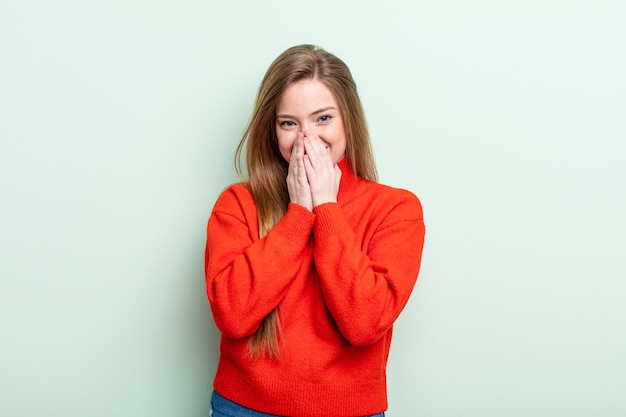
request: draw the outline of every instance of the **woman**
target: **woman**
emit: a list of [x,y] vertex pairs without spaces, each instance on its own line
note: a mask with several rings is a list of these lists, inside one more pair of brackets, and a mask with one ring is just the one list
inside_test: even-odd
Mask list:
[[220,356],[211,404],[213,417],[257,416],[332,417],[382,416],[387,407],[385,369],[391,341],[392,325],[407,302],[419,272],[425,230],[420,202],[411,192],[376,184],[376,172],[362,107],[350,71],[340,59],[312,45],[290,47],[271,64],[261,84],[250,122],[236,153],[237,171],[242,177],[241,158],[245,149],[248,181],[228,187],[219,197],[209,220],[205,263],[207,292],[216,325],[222,333]]

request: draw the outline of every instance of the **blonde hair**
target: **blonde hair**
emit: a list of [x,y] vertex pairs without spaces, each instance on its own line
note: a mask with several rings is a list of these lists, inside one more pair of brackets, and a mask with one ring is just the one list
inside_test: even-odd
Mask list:
[[[356,85],[347,66],[342,60],[320,48],[312,45],[301,45],[289,48],[275,59],[268,69],[262,81],[257,94],[251,118],[235,153],[235,167],[240,178],[244,179],[242,164],[244,149],[248,177],[247,186],[253,197],[257,210],[259,230],[259,238],[263,238],[285,214],[290,200],[286,182],[288,164],[279,151],[275,127],[277,106],[281,95],[288,86],[302,80],[316,79],[324,84],[332,93],[337,101],[344,123],[346,139],[346,156],[348,164],[356,176],[373,181],[378,180],[364,113],[357,91]],[[278,307],[265,317],[259,328],[249,339],[249,352],[254,359],[266,354],[271,358],[279,357],[278,337],[280,332]]]

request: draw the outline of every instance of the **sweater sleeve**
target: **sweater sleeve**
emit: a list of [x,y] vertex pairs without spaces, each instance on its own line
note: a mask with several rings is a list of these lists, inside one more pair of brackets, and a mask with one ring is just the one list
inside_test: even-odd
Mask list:
[[307,273],[311,266],[311,257],[304,256],[313,226],[314,218],[313,214],[301,206],[290,204],[285,215],[264,238],[258,239],[256,211],[251,195],[246,191],[247,196],[237,195],[231,188],[223,193],[216,203],[208,223],[205,257],[206,287],[209,300],[216,325],[224,336],[235,339],[246,337],[254,333],[258,328],[262,321],[283,299],[293,278]]
[[315,217],[314,234],[314,259],[327,305],[342,335],[353,345],[366,346],[379,340],[391,327],[406,304],[414,286],[419,272],[425,232],[421,203],[412,193],[403,190],[402,198],[385,216],[381,223],[377,226],[367,247],[362,248],[351,227],[338,204],[330,203],[318,206],[314,210]]

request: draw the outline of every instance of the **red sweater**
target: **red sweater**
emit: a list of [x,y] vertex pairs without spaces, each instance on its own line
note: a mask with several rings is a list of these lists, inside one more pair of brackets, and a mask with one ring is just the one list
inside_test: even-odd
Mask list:
[[[205,260],[207,292],[216,325],[222,333],[220,357],[213,388],[223,396],[246,407],[272,414],[295,417],[352,417],[380,413],[387,409],[386,380],[385,372],[394,322],[407,302],[418,276],[425,232],[420,201],[411,193],[354,177],[344,159],[339,165],[343,172],[337,202],[316,206],[312,212],[301,206],[290,204],[285,215],[263,239],[259,239],[255,204],[247,188],[241,184],[231,186],[222,193],[215,205],[208,223],[208,236]],[[280,359],[249,359],[247,349],[248,337],[256,331],[264,317],[278,306],[282,332],[279,338]]]

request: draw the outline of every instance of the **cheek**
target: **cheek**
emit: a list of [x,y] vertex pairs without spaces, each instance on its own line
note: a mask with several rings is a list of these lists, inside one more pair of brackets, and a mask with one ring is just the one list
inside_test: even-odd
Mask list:
[[345,142],[343,146],[337,146],[333,147],[331,154],[331,158],[333,162],[333,163],[337,163],[343,159],[345,155],[345,149],[346,151]]
[[346,140],[345,133],[342,128],[341,130],[337,131],[333,138],[332,145],[331,157],[332,157],[334,164],[342,160],[345,155],[347,141]]
[[285,160],[289,161],[291,154],[291,152],[295,138],[291,135],[287,135],[284,133],[277,133],[277,137],[279,150],[281,154]]

